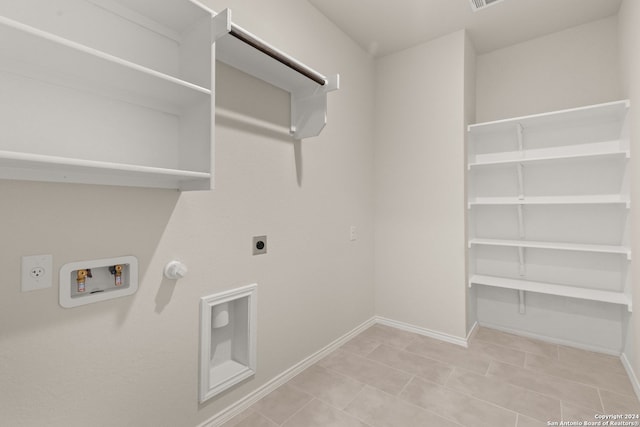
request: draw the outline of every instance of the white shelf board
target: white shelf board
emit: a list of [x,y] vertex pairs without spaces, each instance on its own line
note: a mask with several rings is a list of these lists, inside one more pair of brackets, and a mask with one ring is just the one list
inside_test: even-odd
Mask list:
[[8,71],[31,76],[38,75],[55,83],[59,76],[63,76],[65,84],[77,80],[77,87],[95,86],[97,91],[109,91],[115,94],[121,93],[128,97],[139,97],[180,109],[211,97],[211,90],[122,59],[7,18],[0,16],[0,68]]
[[543,249],[562,250],[584,252],[619,254],[625,255],[630,260],[631,258],[631,251],[629,247],[621,246],[605,245],[585,244],[561,242],[532,241],[520,240],[488,239],[478,238],[470,239],[468,243],[469,247],[476,245],[515,247]]
[[626,208],[630,208],[630,198],[617,194],[614,195],[597,195],[575,196],[556,196],[534,197],[525,197],[521,199],[517,197],[478,197],[470,199],[468,203],[468,207],[480,205],[563,205],[586,204],[623,204]]
[[482,275],[472,275],[469,280],[469,287],[475,284],[510,289],[527,291],[545,294],[576,298],[625,305],[630,313],[632,310],[632,302],[630,296],[622,292],[605,291],[585,288],[541,282],[537,282],[524,280]]
[[476,155],[475,161],[468,163],[468,169],[480,166],[487,166],[507,164],[520,164],[525,163],[553,161],[567,159],[575,159],[593,157],[623,156],[629,159],[630,155],[629,149],[623,149],[621,140],[612,140],[603,142],[537,149],[504,152]]
[[511,129],[517,124],[521,125],[525,128],[532,126],[547,125],[555,123],[561,124],[570,121],[581,121],[588,122],[597,119],[618,120],[622,120],[631,103],[627,100],[618,101],[550,112],[500,120],[469,125],[467,130],[472,134],[480,134]]
[[211,174],[206,172],[173,169],[71,158],[7,151],[0,151],[0,178],[9,179],[79,183],[92,184],[136,186],[178,189],[208,189],[210,185]]

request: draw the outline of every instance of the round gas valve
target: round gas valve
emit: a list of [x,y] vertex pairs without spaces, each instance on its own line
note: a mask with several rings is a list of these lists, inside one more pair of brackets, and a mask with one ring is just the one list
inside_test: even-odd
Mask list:
[[167,264],[164,269],[164,273],[165,277],[171,280],[177,280],[183,278],[186,274],[188,270],[186,266],[182,262],[174,260],[168,263]]

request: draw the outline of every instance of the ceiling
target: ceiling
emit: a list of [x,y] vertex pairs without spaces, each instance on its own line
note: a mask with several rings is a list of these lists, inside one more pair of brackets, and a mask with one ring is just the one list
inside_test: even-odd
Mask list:
[[504,0],[473,13],[469,0],[307,0],[361,46],[375,56],[384,56],[462,29],[467,29],[478,53],[483,53],[555,32],[616,14],[623,0]]

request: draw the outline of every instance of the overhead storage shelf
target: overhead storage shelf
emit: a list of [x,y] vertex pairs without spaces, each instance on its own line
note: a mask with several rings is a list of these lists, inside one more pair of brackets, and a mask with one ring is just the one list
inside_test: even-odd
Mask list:
[[326,123],[327,93],[339,89],[339,75],[326,76],[321,74],[267,43],[251,33],[232,23],[230,10],[226,9],[213,18],[213,35],[216,46],[216,59],[290,93],[291,97],[291,120],[290,133],[296,140],[319,135]]
[[627,306],[628,311],[632,312],[632,302],[630,296],[622,292],[607,291],[555,284],[491,276],[481,275],[472,275],[469,280],[469,288],[473,285],[481,285],[532,292],[597,301],[623,305]]
[[207,182],[211,177],[211,173],[128,164],[33,154],[4,151],[0,151],[0,178],[31,180],[42,180],[45,176],[47,181],[58,182],[99,184],[179,189],[188,191],[192,187],[199,187],[198,182]]
[[630,105],[629,100],[622,100],[613,102],[557,111],[526,116],[517,117],[471,125],[468,126],[468,130],[471,135],[477,135],[512,129],[517,124],[521,125],[525,128],[529,127],[538,126],[551,127],[557,125],[563,126],[569,123],[583,123],[587,124],[595,119],[601,120],[605,119],[613,121],[621,121],[624,117]]
[[476,245],[483,246],[497,246],[523,248],[562,250],[571,251],[600,253],[621,254],[626,256],[630,261],[631,255],[631,251],[629,247],[623,246],[603,245],[585,244],[561,242],[532,241],[520,240],[489,239],[475,238],[468,241],[469,247]]
[[167,106],[170,110],[179,110],[200,101],[207,101],[211,94],[211,90],[92,48],[4,17],[0,16],[0,67],[4,70],[28,76],[35,76],[45,81],[67,85],[83,89],[90,85],[94,91],[108,92],[113,96],[123,98],[141,98],[149,102]]

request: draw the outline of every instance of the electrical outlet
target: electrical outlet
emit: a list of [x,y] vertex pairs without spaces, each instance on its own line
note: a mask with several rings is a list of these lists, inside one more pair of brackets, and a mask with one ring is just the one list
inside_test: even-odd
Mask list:
[[356,226],[352,225],[349,230],[350,234],[350,241],[354,241],[357,240],[357,230]]
[[267,237],[266,235],[264,236],[254,236],[253,239],[253,255],[267,254]]
[[52,287],[52,274],[53,272],[52,255],[36,255],[34,256],[23,256],[21,268],[22,276],[22,292],[30,291]]

